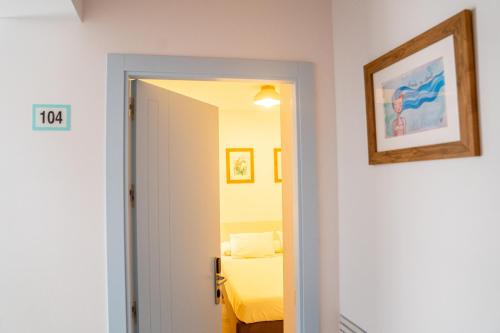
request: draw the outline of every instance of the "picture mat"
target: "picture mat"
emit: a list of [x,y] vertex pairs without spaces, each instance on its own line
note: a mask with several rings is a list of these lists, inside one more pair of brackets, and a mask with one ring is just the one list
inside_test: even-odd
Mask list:
[[281,148],[277,148],[279,149],[275,149],[274,156],[274,164],[275,182],[282,182],[282,152]]
[[[374,74],[373,75],[375,106],[376,129],[377,141],[377,151],[385,151],[444,143],[459,141],[460,137],[456,74],[453,36],[449,36],[406,58]],[[383,83],[391,80],[440,57],[443,57],[443,64],[445,75],[446,88],[445,99],[447,122],[448,126],[446,127],[400,136],[386,138],[385,125],[385,116],[383,90]]]
[[[251,180],[252,174],[252,159],[251,161],[252,156],[249,151],[230,151],[229,156],[230,180],[234,181],[243,180]],[[236,174],[235,169],[235,163],[240,157],[245,163],[246,170],[244,175]]]

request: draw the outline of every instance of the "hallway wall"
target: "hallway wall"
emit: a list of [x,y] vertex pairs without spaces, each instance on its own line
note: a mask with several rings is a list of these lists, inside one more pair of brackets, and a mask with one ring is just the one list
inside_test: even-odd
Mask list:
[[[500,28],[500,2],[496,0],[333,0],[334,47],[339,170],[341,312],[371,333],[475,332],[488,333],[500,332],[500,266],[499,255],[500,213],[497,202],[500,197],[500,113],[498,107],[500,45],[498,35]],[[473,9],[474,19],[482,157],[368,166],[367,138],[363,74],[363,65],[466,8]]]

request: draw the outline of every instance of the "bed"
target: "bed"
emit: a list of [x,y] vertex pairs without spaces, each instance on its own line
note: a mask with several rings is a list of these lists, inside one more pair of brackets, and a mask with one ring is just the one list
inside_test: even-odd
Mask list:
[[223,297],[224,307],[223,312],[225,332],[236,333],[283,333],[283,254],[276,254],[268,257],[239,259],[228,256],[222,256],[222,271],[227,280],[223,288]]

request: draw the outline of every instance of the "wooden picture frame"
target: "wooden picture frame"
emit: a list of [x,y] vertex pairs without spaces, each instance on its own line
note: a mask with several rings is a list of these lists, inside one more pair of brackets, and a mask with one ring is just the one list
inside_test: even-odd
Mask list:
[[[364,66],[364,71],[368,140],[369,164],[379,164],[475,156],[480,156],[480,140],[477,101],[472,15],[471,10],[465,10]],[[407,120],[401,114],[408,109],[406,116],[413,116]],[[421,81],[417,78],[422,78],[425,73],[425,78]]]
[[255,183],[254,170],[254,148],[226,148],[226,180],[228,184]]
[[275,183],[282,183],[281,167],[282,159],[281,160],[282,149],[280,148],[275,148],[273,149],[274,163],[274,179]]

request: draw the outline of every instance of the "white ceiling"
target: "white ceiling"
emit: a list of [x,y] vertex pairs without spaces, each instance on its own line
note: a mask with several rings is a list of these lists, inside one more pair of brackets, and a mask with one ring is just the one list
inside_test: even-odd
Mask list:
[[26,18],[43,17],[47,18],[58,17],[73,17],[81,19],[82,9],[82,0],[6,0],[0,0],[0,18]]
[[259,91],[261,86],[265,84],[274,84],[279,94],[280,82],[258,81],[235,81],[231,80],[225,81],[198,81],[176,80],[143,80],[143,81],[204,102],[216,106],[220,109],[225,110],[243,111],[258,110],[279,110],[279,105],[268,109],[254,104],[253,101],[254,97]]

